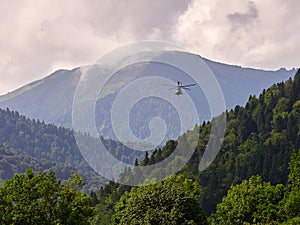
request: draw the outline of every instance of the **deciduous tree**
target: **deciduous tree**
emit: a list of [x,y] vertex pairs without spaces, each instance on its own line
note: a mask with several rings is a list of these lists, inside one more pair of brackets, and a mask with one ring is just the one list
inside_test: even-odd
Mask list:
[[93,214],[93,210],[91,206],[91,198],[84,193],[80,192],[79,188],[83,186],[83,179],[74,174],[73,178],[68,180],[66,184],[62,184],[60,180],[57,180],[53,172],[42,172],[35,174],[32,169],[28,169],[25,174],[15,174],[10,180],[6,180],[3,186],[0,187],[0,218],[1,224],[18,224],[27,225],[38,224],[43,225],[62,224],[69,225],[73,224],[80,225],[89,224],[89,219]]
[[201,192],[200,186],[195,182],[182,176],[172,176],[165,181],[150,185],[136,187],[132,188],[130,192],[121,197],[115,208],[115,213],[114,220],[115,224],[147,225],[158,224],[162,224],[166,225],[170,224],[175,225],[195,224],[199,225],[207,223],[206,217],[199,206],[199,199]]

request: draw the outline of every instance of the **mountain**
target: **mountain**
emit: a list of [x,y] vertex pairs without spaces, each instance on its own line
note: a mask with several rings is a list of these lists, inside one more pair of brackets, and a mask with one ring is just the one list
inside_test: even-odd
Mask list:
[[[60,70],[43,79],[27,85],[11,93],[0,97],[0,107],[5,108],[9,108],[29,117],[67,128],[72,128],[72,107],[77,85],[88,67],[82,67],[71,70]],[[199,121],[190,122],[189,126],[183,128],[180,123],[181,119],[178,111],[172,103],[158,97],[149,96],[135,103],[130,111],[130,127],[133,134],[140,139],[145,140],[149,137],[150,141],[146,144],[155,145],[159,144],[163,145],[168,139],[176,139],[179,135],[188,130],[193,129],[194,125],[212,119],[212,113],[204,92],[201,87],[197,85],[189,91],[189,95],[196,106],[199,116]],[[150,76],[158,76],[172,80],[175,85],[179,79],[184,84],[195,82],[192,78],[179,68],[155,61],[149,62],[140,62],[124,67],[114,73],[104,85],[102,91],[99,95],[95,107],[95,119],[98,133],[106,139],[120,140],[119,137],[126,136],[122,139],[128,142],[136,142],[131,136],[127,137],[129,132],[123,129],[126,124],[122,125],[120,129],[123,133],[117,135],[113,127],[111,112],[115,101],[124,86],[135,83],[131,81],[141,78],[146,78]],[[224,95],[226,108],[230,109],[237,105],[244,105],[248,99],[249,95],[256,95],[274,83],[286,80],[294,74],[296,70],[288,70],[282,69],[275,71],[266,71],[227,65],[204,59],[203,60],[214,74],[220,85]],[[143,85],[138,88],[131,88],[131,94],[122,101],[123,107],[126,107],[131,98],[132,94],[141,92],[145,90],[163,89],[168,91],[169,95],[174,95],[174,90],[167,90],[170,89],[162,84],[156,83],[152,84],[147,81]],[[158,117],[164,119],[166,126],[166,130],[165,135],[161,134],[156,136],[163,136],[160,143],[152,143],[150,136],[159,132],[150,130],[149,125],[153,119]],[[159,54],[158,59],[179,58],[201,61],[199,56],[194,54],[172,51]],[[92,76],[99,74],[100,79],[89,84],[96,86],[102,82],[101,75],[107,73],[109,66],[97,66],[90,69]],[[180,108],[188,106],[183,101],[186,95],[184,95],[174,101],[178,102],[182,101]],[[122,108],[117,113],[119,117],[125,115],[123,120],[127,118]],[[85,116],[87,107],[84,105],[80,108]],[[163,132],[164,128],[163,126],[157,130]],[[149,54],[146,52],[142,52],[141,56]],[[199,70],[199,78],[203,76]],[[89,87],[85,90],[90,93]],[[82,99],[83,102],[87,102],[87,99]],[[190,114],[186,117],[193,118]],[[84,120],[88,118],[83,115]],[[191,110],[186,110],[189,114]],[[90,123],[86,120],[85,124]],[[211,90],[216,87],[210,87]]]
[[[73,99],[77,85],[84,71],[88,67],[81,67],[71,70],[59,70],[44,78],[24,86],[12,92],[0,97],[0,108],[7,108],[16,111],[31,118],[38,119],[47,123],[52,123],[59,126],[70,128],[72,125],[71,120]],[[294,75],[296,70],[288,70],[282,69],[275,71],[267,71],[228,65],[211,61],[206,59],[203,59],[215,75],[223,91],[227,109],[231,109],[236,105],[242,105],[246,103],[250,94],[253,95],[258,94],[264,89],[275,83],[286,80]],[[144,65],[143,70],[155,74],[175,72],[168,67],[164,67],[161,65],[150,63]],[[141,69],[137,66],[136,68],[131,68],[130,73],[126,72],[126,68],[124,71],[123,77],[133,73],[141,73]],[[179,76],[175,75],[168,75],[176,82]],[[193,57],[199,57],[197,54]],[[174,54],[180,54],[176,52]]]
[[0,97],[1,107],[5,109],[6,108],[16,111],[33,119],[38,119],[47,123],[52,123],[58,125],[62,125],[66,127],[71,127],[71,113],[73,98],[77,85],[82,73],[80,67],[72,70],[59,70],[43,79],[34,82],[24,86],[12,92]]

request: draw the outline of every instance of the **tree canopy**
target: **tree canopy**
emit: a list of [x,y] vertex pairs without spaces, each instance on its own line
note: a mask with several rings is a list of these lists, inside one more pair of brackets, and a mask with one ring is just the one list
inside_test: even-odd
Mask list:
[[244,180],[241,184],[233,186],[229,189],[228,193],[217,206],[217,210],[215,219],[213,220],[213,224],[225,224],[236,225],[248,223],[251,224],[267,224],[276,221],[280,222],[281,217],[279,213],[280,211],[281,205],[279,204],[283,199],[286,193],[286,188],[281,184],[273,186],[269,183],[262,182],[261,176],[253,176],[248,180]]
[[61,183],[61,181],[56,179],[54,172],[42,172],[35,174],[32,169],[28,169],[25,174],[15,174],[10,180],[6,180],[3,186],[0,186],[0,218],[1,224],[19,224],[25,225],[29,224],[54,225],[60,224],[71,225],[75,224],[82,225],[89,224],[90,217],[93,215],[93,210],[91,206],[91,198],[87,195],[78,189],[83,185],[83,179],[75,175],[64,184]]
[[217,211],[212,221],[212,224],[258,224],[299,224],[300,218],[300,186],[299,182],[300,178],[300,169],[299,165],[300,161],[300,151],[292,154],[291,161],[289,164],[289,189],[281,184],[273,186],[268,182],[263,182],[261,176],[254,176],[238,185],[234,185],[229,189],[228,193],[217,206]]
[[114,224],[125,224],[140,225],[162,224],[168,225],[169,224],[179,225],[190,224],[207,224],[206,217],[202,211],[199,204],[199,200],[201,192],[201,189],[197,182],[187,179],[182,176],[172,176],[163,182],[150,185],[145,185],[132,188],[130,192],[125,193],[116,205],[115,208]]

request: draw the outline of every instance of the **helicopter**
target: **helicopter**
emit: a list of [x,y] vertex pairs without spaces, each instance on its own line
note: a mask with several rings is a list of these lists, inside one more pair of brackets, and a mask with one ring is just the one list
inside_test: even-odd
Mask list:
[[[186,90],[190,90],[189,86],[190,87],[194,86],[197,84],[192,84],[182,85],[182,82],[178,81],[177,82],[177,86],[175,86],[169,89],[173,89],[176,88],[176,92],[175,93],[177,96],[182,95],[183,95],[182,89]],[[167,86],[169,86],[168,84]]]

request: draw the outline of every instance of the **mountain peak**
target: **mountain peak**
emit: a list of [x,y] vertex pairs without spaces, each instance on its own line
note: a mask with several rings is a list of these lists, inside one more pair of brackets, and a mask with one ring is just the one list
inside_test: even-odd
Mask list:
[[[67,127],[71,127],[72,104],[77,85],[82,75],[90,66],[83,66],[68,70],[61,69],[44,78],[28,84],[6,95],[0,96],[0,107],[17,111],[29,117],[41,120],[61,126]],[[195,57],[201,57],[214,74],[222,89],[224,96],[227,109],[231,109],[236,105],[244,105],[247,101],[250,95],[258,95],[263,89],[267,88],[273,84],[284,81],[291,77],[296,73],[296,69],[288,70],[282,68],[276,71],[269,71],[250,68],[244,68],[240,66],[226,64],[214,61],[195,55]],[[150,73],[160,74],[160,72],[155,66],[147,71]],[[182,54],[179,52],[174,52],[171,54]],[[129,71],[133,74],[138,71]],[[177,80],[176,75],[172,79]],[[148,70],[146,65],[144,71]],[[147,67],[151,66],[150,62]]]

